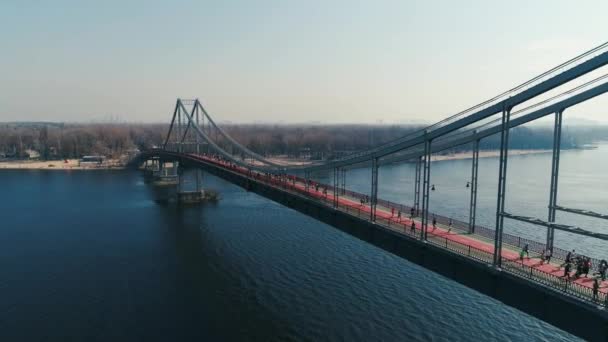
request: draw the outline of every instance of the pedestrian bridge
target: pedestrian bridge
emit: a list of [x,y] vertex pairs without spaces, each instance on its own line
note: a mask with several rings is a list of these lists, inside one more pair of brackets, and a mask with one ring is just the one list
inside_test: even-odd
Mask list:
[[[558,204],[559,165],[562,119],[566,109],[608,92],[608,73],[571,88],[567,84],[608,64],[608,42],[582,54],[510,90],[419,131],[366,151],[334,160],[303,165],[292,165],[271,160],[243,146],[217,125],[199,100],[177,100],[164,147],[143,152],[139,161],[155,158],[163,162],[177,162],[180,166],[200,168],[334,226],[348,233],[457,281],[584,338],[592,340],[608,340],[608,282],[603,280],[606,268],[599,258],[568,255],[567,241],[559,249],[554,242],[554,230],[566,231],[573,239],[579,236],[608,241],[608,235],[589,229],[562,224],[556,221],[556,211],[562,211],[604,220],[608,215],[579,208],[569,208]],[[527,217],[510,212],[505,207],[505,199],[510,129],[550,115],[554,116],[554,141],[551,172],[547,176],[551,181],[547,219]],[[472,156],[470,187],[469,220],[464,222],[448,219],[429,208],[432,154],[470,143]],[[492,135],[500,135],[500,149],[495,227],[489,228],[476,224],[479,141]],[[416,162],[415,203],[409,206],[384,200],[378,192],[378,173],[381,166],[404,161]],[[505,233],[503,229],[505,219],[522,221],[546,228],[546,241],[535,241]],[[370,194],[357,193],[346,188],[347,170],[358,167],[371,167]],[[320,172],[333,173],[332,184],[320,184],[313,175]]]

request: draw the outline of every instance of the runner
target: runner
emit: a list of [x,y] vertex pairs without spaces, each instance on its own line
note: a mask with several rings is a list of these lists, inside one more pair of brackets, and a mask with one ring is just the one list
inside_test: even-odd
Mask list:
[[599,282],[597,278],[595,278],[593,284],[593,300],[596,301],[598,300],[599,284]]
[[545,253],[546,253],[545,249],[543,249],[540,256],[540,265],[544,265],[543,264],[545,260]]
[[568,262],[565,266],[564,270],[564,274],[563,277],[567,277],[568,279],[570,278],[570,274],[571,264],[569,263]]

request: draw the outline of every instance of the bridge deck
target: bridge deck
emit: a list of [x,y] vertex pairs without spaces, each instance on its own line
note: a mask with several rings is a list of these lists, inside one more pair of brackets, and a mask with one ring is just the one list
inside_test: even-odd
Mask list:
[[[600,287],[597,299],[594,299],[593,290],[594,276],[574,278],[574,270],[570,272],[569,277],[564,277],[564,270],[560,266],[561,262],[556,258],[552,258],[551,263],[541,263],[540,254],[531,252],[531,257],[525,257],[521,261],[518,247],[505,244],[502,252],[503,270],[534,281],[577,298],[603,305],[608,301],[608,281],[600,282]],[[434,228],[429,224],[427,242],[446,248],[451,251],[485,263],[492,263],[494,248],[493,242],[487,238],[476,234],[466,234],[456,229],[450,229],[446,224],[439,224]],[[335,207],[332,187],[321,187],[317,191],[313,185],[307,188],[304,181],[296,177],[289,176],[289,181],[282,180],[276,177],[255,172],[251,173],[246,169],[221,160],[201,155],[189,155],[189,157],[211,163],[273,186],[318,200],[331,207]],[[416,238],[420,236],[421,223],[419,218],[403,217],[399,219],[390,208],[378,205],[376,211],[376,223],[399,233]],[[337,209],[366,220],[370,220],[370,206],[351,196],[339,195]],[[411,229],[411,222],[415,223],[415,230]]]

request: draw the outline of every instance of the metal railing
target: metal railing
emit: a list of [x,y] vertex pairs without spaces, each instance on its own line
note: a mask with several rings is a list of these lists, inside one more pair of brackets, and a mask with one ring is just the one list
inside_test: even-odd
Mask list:
[[[530,251],[540,254],[546,249],[546,244],[530,239],[507,233],[503,233],[503,243],[518,248],[522,248],[527,244]],[[433,216],[439,225],[449,226],[451,221],[452,229],[464,233],[468,233],[469,229],[469,223],[455,219],[450,218],[433,212],[429,212],[429,216],[432,220]],[[378,199],[377,204],[388,209],[394,208],[396,212],[401,211],[403,217],[408,217],[413,207],[402,204],[382,199]],[[494,240],[495,236],[495,230],[481,225],[475,225],[474,234],[487,239]],[[552,258],[564,261],[569,251],[558,247],[553,248]],[[350,190],[345,190],[344,195],[357,199],[365,199],[370,197]],[[593,257],[584,256],[591,259],[592,271],[598,271],[601,260]],[[322,183],[318,183],[322,187],[326,187],[331,190],[331,186]],[[420,215],[423,213],[416,213]]]

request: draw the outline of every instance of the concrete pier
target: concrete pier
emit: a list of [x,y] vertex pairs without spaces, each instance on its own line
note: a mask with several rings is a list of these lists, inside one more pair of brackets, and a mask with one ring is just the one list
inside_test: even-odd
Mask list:
[[182,191],[177,193],[177,202],[181,204],[195,204],[203,202],[206,198],[204,190],[200,190],[202,191]]

